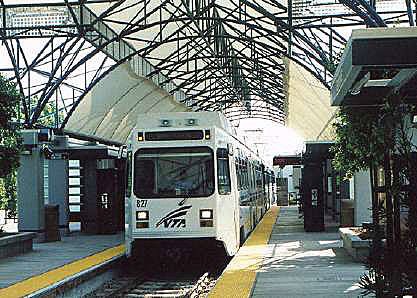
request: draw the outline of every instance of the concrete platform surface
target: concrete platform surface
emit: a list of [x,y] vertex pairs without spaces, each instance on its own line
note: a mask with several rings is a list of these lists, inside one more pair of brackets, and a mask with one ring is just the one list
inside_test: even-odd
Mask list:
[[88,235],[77,232],[61,238],[61,241],[44,243],[34,243],[32,252],[27,253],[12,257],[0,260],[0,289],[9,287],[14,284],[57,268],[95,254],[104,250],[120,245],[123,241],[124,237],[122,233],[107,235]]
[[250,296],[255,298],[272,297],[307,297],[311,298],[338,297],[358,297],[362,291],[358,286],[359,277],[366,271],[363,265],[355,262],[345,251],[337,229],[331,228],[324,232],[304,232],[303,219],[298,219],[298,209],[294,207],[281,207],[277,221],[273,227],[269,242],[264,248],[264,258],[262,264],[258,267],[254,284]]

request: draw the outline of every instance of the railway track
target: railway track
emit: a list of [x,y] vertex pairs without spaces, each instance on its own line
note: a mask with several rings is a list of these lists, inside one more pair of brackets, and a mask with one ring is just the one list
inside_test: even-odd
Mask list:
[[89,297],[104,298],[116,297],[121,298],[192,298],[205,297],[214,284],[217,279],[209,277],[209,273],[205,273],[199,278],[192,278],[177,280],[173,278],[167,279],[161,279],[138,277],[135,278],[131,277],[120,278],[109,283],[104,287]]
[[184,297],[191,298],[202,297],[210,288],[211,279],[209,278],[208,273],[206,273],[197,280],[184,280],[180,281],[170,280],[149,280],[144,282],[137,285],[133,288],[124,293],[122,293],[117,297],[136,298],[180,298]]
[[212,254],[206,253],[198,258],[184,259],[179,263],[169,259],[157,258],[152,259],[149,255],[145,264],[137,260],[129,260],[120,266],[119,270],[122,275],[108,282],[102,287],[84,298],[120,298],[124,297],[133,298],[155,298],[159,297],[164,298],[177,298],[181,297],[194,298],[206,297],[209,291],[213,288],[216,281],[230,260],[230,258],[223,255]]

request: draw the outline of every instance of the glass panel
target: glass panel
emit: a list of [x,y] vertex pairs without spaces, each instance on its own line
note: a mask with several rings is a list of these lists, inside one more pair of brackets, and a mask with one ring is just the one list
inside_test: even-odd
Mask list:
[[69,188],[69,194],[80,194],[80,188]]
[[80,170],[70,169],[69,172],[69,176],[80,176]]
[[80,203],[80,196],[76,195],[70,195],[69,198],[69,203]]
[[218,158],[217,157],[218,173],[218,180],[219,194],[229,194],[231,190],[230,180],[229,161],[227,150],[222,148],[217,150],[217,154]]
[[78,167],[80,166],[79,161],[80,160],[69,160],[69,166],[72,167]]
[[148,141],[162,141],[183,140],[199,140],[203,139],[204,135],[202,130],[185,130],[183,131],[168,131],[150,132],[146,132],[145,135],[145,139]]
[[146,198],[191,197],[206,197],[212,194],[214,190],[213,154],[210,148],[206,147],[185,147],[181,148],[168,148],[146,149],[138,150],[135,154],[135,170],[134,193],[139,197]]
[[69,178],[69,184],[70,186],[75,185],[80,185],[80,178]]
[[70,205],[69,208],[70,212],[80,212],[80,205]]
[[127,154],[126,173],[126,193],[126,197],[131,197],[132,179],[132,151],[128,151]]

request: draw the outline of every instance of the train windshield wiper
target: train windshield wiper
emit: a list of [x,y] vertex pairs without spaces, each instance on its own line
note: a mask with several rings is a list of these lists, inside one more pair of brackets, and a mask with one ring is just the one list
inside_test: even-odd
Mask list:
[[188,198],[189,198],[189,194],[185,194],[187,195],[182,199],[184,200],[181,200],[178,204],[178,206],[180,206],[184,205]]

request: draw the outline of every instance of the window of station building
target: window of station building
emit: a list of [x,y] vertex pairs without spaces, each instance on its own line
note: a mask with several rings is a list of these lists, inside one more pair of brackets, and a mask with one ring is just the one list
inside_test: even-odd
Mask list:
[[218,176],[217,174],[218,180],[218,190],[220,195],[230,194],[231,190],[230,176],[229,161],[229,157],[227,149],[223,148],[219,148],[218,150],[217,148],[217,164]]

